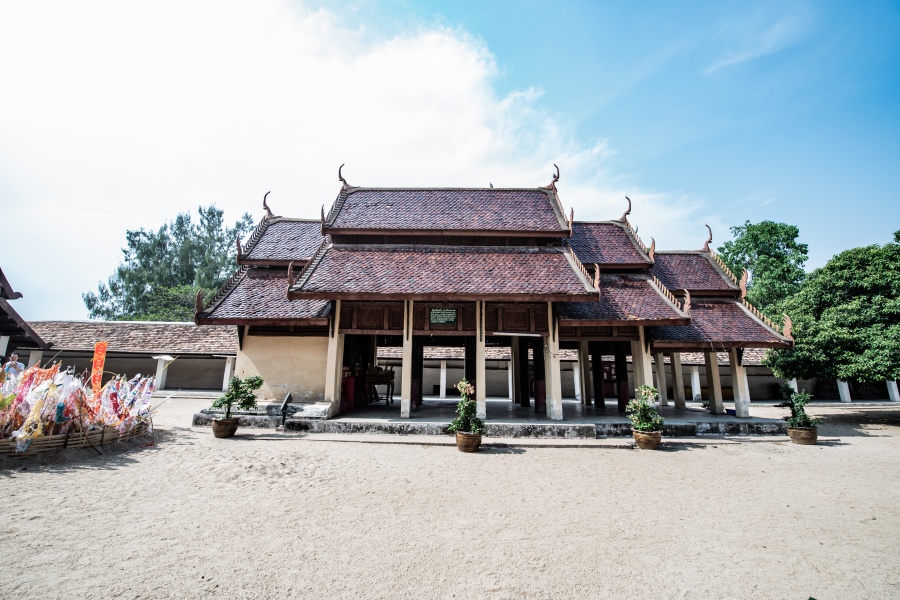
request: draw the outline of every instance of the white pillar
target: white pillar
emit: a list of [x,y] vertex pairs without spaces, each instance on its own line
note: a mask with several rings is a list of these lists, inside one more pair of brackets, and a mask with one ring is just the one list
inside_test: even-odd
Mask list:
[[898,394],[898,385],[896,380],[892,381],[886,381],[887,385],[889,397],[890,401],[895,402],[900,402],[900,394]]
[[483,319],[484,303],[480,301],[476,301],[476,342],[475,346],[476,392],[476,397],[477,409],[476,416],[481,419],[486,419],[486,390],[487,386],[486,377],[485,352],[486,345]]
[[31,350],[28,363],[28,369],[36,365],[39,367],[43,356],[43,350]]
[[234,373],[234,368],[236,357],[226,357],[226,361],[223,378],[222,390],[227,391],[230,381]]
[[580,341],[578,351],[579,362],[578,363],[580,379],[580,389],[582,401],[584,405],[590,405],[593,398],[592,375],[590,363],[590,359],[589,346],[587,341]]
[[0,336],[0,357],[4,357],[8,348],[8,345],[10,337],[8,336]]
[[714,414],[724,414],[724,409],[722,395],[717,353],[715,352],[704,352],[705,360],[707,384],[710,408],[710,412]]
[[412,330],[413,326],[412,319],[413,301],[404,301],[404,318],[403,341],[401,384],[401,399],[400,403],[401,413],[401,418],[409,418],[411,413],[412,397],[412,369],[413,349]]
[[799,393],[799,388],[797,379],[795,378],[794,378],[787,381],[788,385],[792,388],[795,393]]
[[634,377],[634,387],[636,388],[642,385],[653,386],[653,378],[651,357],[645,346],[645,330],[643,326],[639,326],[639,340],[631,342]]
[[339,333],[340,329],[340,321],[341,303],[338,299],[335,303],[335,312],[333,318],[333,326],[328,339],[328,345],[326,359],[324,402],[329,404],[327,415],[329,418],[340,413],[343,353],[343,335]]
[[673,391],[674,401],[676,409],[683,409],[686,407],[685,400],[683,371],[679,352],[673,352],[671,355],[671,361],[673,377]]
[[447,361],[444,359],[440,361],[440,392],[439,397],[442,399],[446,398],[447,376]]
[[514,371],[513,360],[511,359],[507,361],[508,383],[508,397],[511,403],[514,399],[513,373]]
[[581,388],[580,372],[581,370],[580,365],[581,361],[579,357],[573,366],[573,375],[574,385],[575,399],[583,404],[584,404],[583,399]]
[[849,403],[852,401],[850,392],[849,385],[846,381],[838,380],[838,389],[841,402]]
[[167,366],[168,362],[163,358],[157,358],[157,366],[155,378],[155,384],[156,390],[161,390],[165,389],[166,385]]
[[693,365],[695,366],[691,366],[691,392],[693,401],[697,402],[702,401],[702,390],[700,382],[699,366]]
[[668,406],[668,398],[667,389],[668,385],[665,367],[664,357],[663,353],[657,352],[655,355],[657,381],[657,385],[659,392],[659,404],[662,406]]
[[749,413],[750,395],[746,375],[746,368],[739,364],[737,349],[733,348],[729,350],[729,360],[734,398],[736,416],[742,418],[749,418]]
[[544,349],[545,355],[545,373],[547,414],[551,420],[563,420],[563,415],[559,350],[559,338],[552,308],[552,303],[548,301],[548,312],[549,334],[545,339]]

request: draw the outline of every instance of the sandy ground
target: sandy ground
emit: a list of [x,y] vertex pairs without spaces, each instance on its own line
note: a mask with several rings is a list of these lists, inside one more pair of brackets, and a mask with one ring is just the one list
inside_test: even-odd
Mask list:
[[826,417],[821,446],[806,447],[771,441],[670,443],[657,453],[601,445],[594,448],[494,448],[472,455],[435,445],[345,443],[244,429],[232,440],[215,440],[208,429],[190,428],[190,415],[203,403],[179,399],[160,408],[154,446],[143,440],[120,444],[99,456],[91,450],[71,450],[48,456],[0,461],[3,506],[0,521],[0,598],[664,598],[900,598],[900,408],[814,407],[810,412]]

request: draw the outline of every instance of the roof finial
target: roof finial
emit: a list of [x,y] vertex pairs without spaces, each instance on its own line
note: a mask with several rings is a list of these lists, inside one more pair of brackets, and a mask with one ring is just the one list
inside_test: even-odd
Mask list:
[[339,179],[345,187],[351,187],[344,177],[343,179],[342,173],[342,169],[344,165],[343,163],[339,168]]
[[705,225],[708,230],[709,234],[709,236],[704,245],[703,250],[705,252],[710,252],[710,248],[709,245],[712,241],[713,240],[713,236],[712,231],[709,225]]
[[554,166],[556,171],[554,175],[553,176],[553,183],[557,182],[560,178],[560,171],[558,166],[554,163]]
[[600,284],[600,269],[598,264],[594,262],[593,267],[593,285],[599,292],[601,291]]
[[654,261],[655,249],[655,239],[651,237],[651,245],[648,251],[648,254],[651,261]]
[[574,207],[570,207],[570,213],[568,221],[568,226],[570,230],[572,229],[574,220]]
[[689,291],[684,288],[685,298],[683,305],[683,312],[686,314],[690,314],[691,306],[691,297]]
[[195,314],[199,314],[199,313],[203,312],[203,295],[202,290],[198,290],[198,291],[195,297]]
[[289,292],[292,285],[293,279],[293,273],[294,261],[291,261],[288,266],[287,291]]
[[489,186],[492,190],[494,186],[493,185],[491,181],[489,184]]
[[618,220],[618,221],[622,222],[626,222],[627,220],[627,216],[631,213],[632,209],[632,204],[630,198],[627,196],[625,196],[628,203],[628,207],[627,209]]
[[745,267],[743,270],[742,276],[739,283],[741,291],[741,299],[745,298],[747,294],[747,290],[748,272]]
[[792,336],[792,323],[791,319],[787,313],[784,313],[784,320],[783,333],[782,331],[783,336],[787,338],[793,342],[795,340]]
[[239,259],[242,253],[242,249],[239,235],[236,235],[236,236],[237,255]]
[[274,215],[270,209],[267,203],[267,196],[272,192],[268,191],[264,196],[263,203],[263,208],[265,209],[266,213],[266,218],[274,218]]

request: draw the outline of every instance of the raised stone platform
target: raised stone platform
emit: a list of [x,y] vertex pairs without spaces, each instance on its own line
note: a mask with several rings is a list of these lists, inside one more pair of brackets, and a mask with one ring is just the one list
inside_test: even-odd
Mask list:
[[[631,426],[626,416],[616,411],[615,405],[610,402],[605,409],[591,406],[585,407],[574,401],[564,402],[564,421],[552,421],[528,408],[511,405],[508,400],[489,399],[485,436],[503,438],[596,439],[631,436]],[[398,405],[376,405],[331,419],[325,419],[324,405],[290,405],[290,415],[285,424],[285,431],[328,434],[448,435],[447,427],[454,416],[455,401],[428,398],[419,411],[414,411],[410,419],[400,419]],[[784,435],[785,429],[784,420],[769,418],[740,418],[730,415],[714,415],[696,405],[679,411],[670,406],[659,408],[665,419],[664,437]],[[233,411],[241,426],[263,428],[281,427],[280,405],[270,404],[253,411]],[[208,426],[214,418],[221,418],[222,411],[205,410],[194,415],[193,426]]]

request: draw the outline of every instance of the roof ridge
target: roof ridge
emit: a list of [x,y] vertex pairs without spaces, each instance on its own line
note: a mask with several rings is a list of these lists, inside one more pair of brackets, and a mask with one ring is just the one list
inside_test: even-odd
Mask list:
[[289,281],[287,291],[289,294],[293,287],[302,288],[319,264],[329,248],[333,247],[333,244],[326,238],[319,247],[297,277],[295,283]]
[[778,335],[783,338],[787,338],[784,333],[782,327],[776,326],[774,322],[767,317],[760,311],[746,300],[746,298],[741,298],[739,303],[743,308],[764,325],[768,327]]
[[686,289],[686,300],[684,304],[678,301],[674,295],[655,275],[651,275],[651,278],[648,280],[656,290],[659,293],[667,300],[673,304],[677,310],[689,318],[691,318],[690,311],[690,296]]
[[238,251],[237,258],[239,260],[250,253],[259,241],[267,229],[269,225],[270,220],[274,220],[274,218],[269,217],[267,212],[254,230],[243,249],[242,249],[239,236],[237,240]]

